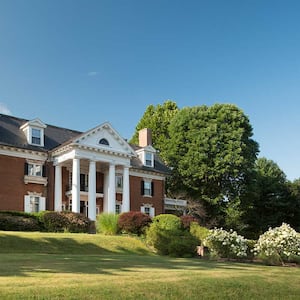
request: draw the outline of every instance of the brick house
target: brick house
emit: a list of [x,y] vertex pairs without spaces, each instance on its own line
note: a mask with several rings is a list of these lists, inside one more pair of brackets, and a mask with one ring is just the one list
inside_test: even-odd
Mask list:
[[85,214],[92,220],[96,220],[96,215],[102,212],[108,212],[117,213],[129,211],[141,211],[153,216],[164,212],[165,178],[169,171],[159,158],[155,150],[151,145],[151,132],[147,129],[141,130],[139,134],[139,145],[129,145],[108,122],[82,133],[77,131],[44,124],[40,119],[28,120],[0,114],[0,210],[10,210],[30,212],[35,212],[43,210],[69,210]]

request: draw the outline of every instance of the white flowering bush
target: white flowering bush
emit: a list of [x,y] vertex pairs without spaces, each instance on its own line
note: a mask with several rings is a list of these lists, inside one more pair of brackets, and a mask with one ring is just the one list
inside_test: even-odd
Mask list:
[[229,232],[220,228],[216,228],[209,231],[209,233],[204,242],[205,246],[207,246],[212,254],[222,258],[242,258],[247,256],[247,240],[242,236],[238,235],[235,231],[231,230]]
[[298,233],[286,223],[284,223],[279,227],[273,229],[271,228],[266,232],[260,236],[254,248],[254,254],[271,264],[276,264],[299,258],[300,260],[300,234]]

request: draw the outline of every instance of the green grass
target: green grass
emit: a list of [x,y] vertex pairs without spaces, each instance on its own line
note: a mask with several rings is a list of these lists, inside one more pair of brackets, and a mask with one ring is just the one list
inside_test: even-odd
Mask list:
[[0,299],[299,299],[300,291],[300,268],[294,267],[270,267],[261,265],[224,262],[205,261],[197,258],[191,259],[177,259],[153,255],[142,242],[132,237],[76,234],[25,233],[9,232],[0,232]]

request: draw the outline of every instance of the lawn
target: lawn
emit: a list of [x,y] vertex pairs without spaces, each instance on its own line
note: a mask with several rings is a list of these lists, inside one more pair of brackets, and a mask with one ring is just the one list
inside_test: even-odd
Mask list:
[[141,241],[130,237],[109,237],[101,235],[33,233],[0,232],[0,299],[300,299],[300,268],[294,267],[272,267],[254,264],[206,261],[198,258],[188,259],[178,259],[153,255],[144,245]]

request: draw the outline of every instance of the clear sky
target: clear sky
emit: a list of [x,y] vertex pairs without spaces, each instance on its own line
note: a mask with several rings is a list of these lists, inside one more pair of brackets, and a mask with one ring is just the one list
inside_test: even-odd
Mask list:
[[272,0],[180,0],[0,0],[0,112],[28,119],[39,118],[45,123],[83,131],[107,121],[125,138],[131,138],[137,123],[148,105],[162,103],[168,99],[175,101],[179,107],[219,103],[234,103],[249,116],[253,128],[254,138],[260,145],[260,155],[275,161],[291,180],[300,176],[300,1],[284,0],[280,1]]

